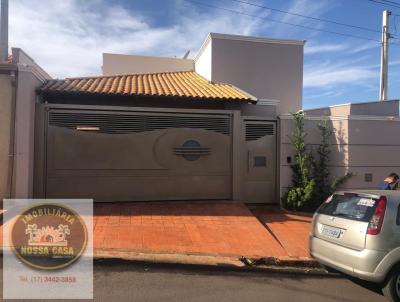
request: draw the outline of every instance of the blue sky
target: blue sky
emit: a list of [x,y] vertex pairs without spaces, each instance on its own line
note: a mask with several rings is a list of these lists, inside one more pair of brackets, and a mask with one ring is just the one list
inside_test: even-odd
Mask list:
[[[110,1],[102,0],[43,0],[39,1],[23,0],[10,0],[10,44],[14,47],[21,47],[55,78],[101,74],[101,56],[103,52],[181,57],[187,50],[191,50],[191,57],[196,53],[208,32],[215,32],[270,37],[274,38],[307,40],[305,50],[303,103],[305,108],[312,108],[351,102],[377,101],[379,88],[380,51],[379,42],[336,35],[270,21],[270,19],[328,31],[334,31],[380,40],[380,34],[307,19],[291,15],[276,12],[230,0],[194,0],[198,4],[187,0],[145,0],[139,1],[117,0]],[[366,0],[296,0],[282,1],[274,0],[242,0],[249,2],[291,12],[379,30],[381,26],[382,12],[385,7]],[[392,41],[398,43],[390,48],[389,81],[389,98],[400,98],[400,39]],[[400,16],[392,16],[390,21],[391,32],[400,36]],[[241,12],[248,15],[239,14],[220,9],[205,6],[210,5]],[[395,14],[400,15],[400,9],[386,7]]]

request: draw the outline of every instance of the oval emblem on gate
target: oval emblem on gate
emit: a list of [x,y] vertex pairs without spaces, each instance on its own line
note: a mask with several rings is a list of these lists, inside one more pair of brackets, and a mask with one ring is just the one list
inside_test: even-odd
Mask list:
[[88,235],[86,226],[80,215],[73,210],[62,205],[54,204],[42,204],[33,206],[17,216],[15,221],[11,228],[10,237],[10,241],[11,247],[15,255],[25,264],[36,269],[51,270],[61,269],[70,265],[80,257],[86,248]]

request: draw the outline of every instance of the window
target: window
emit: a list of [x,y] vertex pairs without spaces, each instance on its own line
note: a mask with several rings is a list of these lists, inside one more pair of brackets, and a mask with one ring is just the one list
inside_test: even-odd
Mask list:
[[368,197],[364,197],[356,195],[348,195],[350,196],[336,194],[331,198],[321,205],[317,212],[322,214],[350,219],[352,220],[363,221],[367,222],[370,221],[374,212],[376,200]]

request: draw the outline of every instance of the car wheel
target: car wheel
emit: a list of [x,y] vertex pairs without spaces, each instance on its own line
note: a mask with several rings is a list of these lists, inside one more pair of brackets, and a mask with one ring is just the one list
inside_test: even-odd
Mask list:
[[385,285],[382,289],[383,293],[388,300],[392,302],[400,302],[400,265],[393,270],[389,276]]

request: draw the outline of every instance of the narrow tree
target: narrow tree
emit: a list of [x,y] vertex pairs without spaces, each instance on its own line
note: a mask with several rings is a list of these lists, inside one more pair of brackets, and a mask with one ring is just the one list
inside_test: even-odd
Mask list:
[[328,197],[340,186],[353,176],[353,173],[348,173],[344,176],[332,178],[331,180],[329,168],[329,164],[331,152],[330,140],[332,135],[334,134],[334,130],[330,124],[328,119],[324,119],[319,122],[317,126],[320,134],[321,141],[319,145],[317,150],[318,158],[315,162],[314,171],[314,176],[316,183],[314,192],[313,201],[310,210],[314,210]]
[[328,119],[324,119],[318,123],[317,127],[320,133],[321,142],[320,143],[317,150],[318,158],[315,162],[315,169],[314,169],[316,185],[314,194],[314,198],[317,203],[319,203],[324,200],[331,194],[330,177],[329,164],[331,152],[329,140],[334,132],[332,127],[330,125]]
[[295,151],[295,162],[291,167],[293,172],[292,185],[289,189],[284,201],[287,206],[295,210],[299,210],[311,202],[315,185],[315,180],[311,178],[313,164],[313,160],[305,141],[306,135],[304,128],[304,111],[300,111],[292,114],[294,123],[294,127],[292,135],[290,137],[291,144]]

